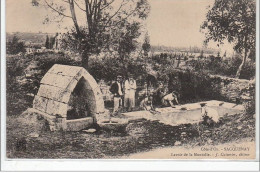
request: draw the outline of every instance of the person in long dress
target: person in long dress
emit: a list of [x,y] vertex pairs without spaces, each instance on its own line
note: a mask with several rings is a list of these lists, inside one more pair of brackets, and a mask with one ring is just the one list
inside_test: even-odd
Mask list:
[[124,106],[127,111],[132,111],[135,106],[135,99],[136,85],[136,81],[134,80],[132,75],[129,75],[128,79],[125,81],[124,86]]

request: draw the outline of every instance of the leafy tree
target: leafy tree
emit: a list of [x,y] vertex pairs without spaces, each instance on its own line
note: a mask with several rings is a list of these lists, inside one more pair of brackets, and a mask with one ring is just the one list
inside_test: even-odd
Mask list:
[[[86,68],[88,67],[88,61],[91,54],[98,54],[102,51],[106,50],[107,51],[118,50],[123,57],[131,51],[135,50],[135,40],[139,35],[137,31],[139,30],[141,21],[145,19],[148,16],[150,7],[147,0],[140,0],[136,1],[130,0],[62,0],[58,1],[50,0],[33,0],[32,3],[35,7],[39,5],[40,1],[58,15],[57,17],[64,18],[70,18],[73,22],[73,26],[70,31],[67,32],[63,41],[63,47],[80,53],[82,58],[82,66]],[[85,17],[84,21],[78,19],[77,17],[79,13],[83,13]],[[119,29],[124,32],[118,32]],[[48,17],[46,21],[50,20]]]
[[150,52],[151,47],[150,43],[150,39],[148,33],[146,33],[144,40],[144,42],[142,46],[143,52],[144,52],[144,56],[146,56],[147,58],[148,54],[149,50]]
[[202,50],[201,49],[200,56],[198,57],[203,58],[204,56],[204,51]]
[[205,43],[209,43],[209,40],[213,40],[217,42],[223,43],[224,40],[234,44],[234,50],[238,52],[243,54],[243,60],[237,71],[236,76],[238,79],[240,76],[240,74],[245,64],[247,59],[251,53],[255,51],[255,46],[256,38],[255,40],[256,32],[256,4],[255,0],[215,0],[213,7],[209,10],[206,17],[207,17],[206,21],[202,24],[201,28],[207,30]]
[[49,49],[53,49],[54,48],[55,40],[55,36],[51,37],[50,38],[49,45]]
[[[129,58],[130,53],[136,50],[136,49],[138,45],[136,40],[141,34],[139,31],[140,27],[140,23],[136,22],[131,23],[127,22],[128,23],[123,25],[125,25],[124,28],[119,28],[119,32],[118,36],[122,36],[118,39],[118,53],[121,60],[123,61],[126,59],[124,58]],[[117,42],[117,39],[116,40]]]
[[18,40],[20,39],[16,36],[13,36],[12,40],[9,42],[7,42],[7,54],[17,54],[21,52],[23,53],[26,52],[24,43]]

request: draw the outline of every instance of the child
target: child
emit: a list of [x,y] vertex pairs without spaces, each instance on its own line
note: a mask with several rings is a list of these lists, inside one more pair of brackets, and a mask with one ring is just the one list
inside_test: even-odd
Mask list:
[[173,91],[173,92],[169,94],[164,96],[162,99],[162,105],[165,106],[169,106],[174,107],[174,102],[173,104],[174,100],[179,106],[179,102],[178,101],[176,92]]
[[146,94],[146,96],[140,103],[140,107],[147,111],[154,110],[153,103],[152,104],[153,97],[151,96],[147,96]]
[[214,122],[217,123],[219,122],[219,117],[220,119],[218,112],[214,109],[206,106],[208,105],[206,103],[202,103],[200,104],[201,106],[201,114],[204,121],[206,123],[210,125],[212,125]]

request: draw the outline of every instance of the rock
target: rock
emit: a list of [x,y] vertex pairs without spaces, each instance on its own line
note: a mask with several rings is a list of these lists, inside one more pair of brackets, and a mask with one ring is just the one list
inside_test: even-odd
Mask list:
[[239,129],[239,130],[243,128],[240,126],[238,126],[237,129]]
[[186,132],[182,132],[181,135],[182,136],[186,136]]
[[230,126],[232,123],[233,122],[230,122],[226,123],[226,125]]
[[96,129],[91,128],[87,130],[82,130],[87,133],[92,133],[96,132]]
[[181,142],[180,141],[176,141],[174,144],[174,146],[180,146],[181,144]]
[[111,130],[122,130],[122,128],[126,128],[127,124],[128,126],[128,121],[127,119],[117,118],[112,118],[108,119],[104,119],[97,122],[97,123],[102,129]]
[[209,139],[207,141],[208,144],[213,144],[213,140]]
[[34,138],[38,138],[39,136],[39,134],[37,133],[31,133],[27,136]]
[[206,133],[210,133],[210,131],[208,130],[203,131]]
[[239,123],[241,122],[241,121],[240,117],[239,119],[238,119],[234,122]]

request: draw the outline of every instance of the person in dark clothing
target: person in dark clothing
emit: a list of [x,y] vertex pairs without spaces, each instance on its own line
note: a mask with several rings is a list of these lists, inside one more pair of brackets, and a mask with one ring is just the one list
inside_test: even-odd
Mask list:
[[154,93],[153,96],[153,101],[154,105],[158,105],[157,106],[162,104],[161,102],[162,98],[166,95],[165,87],[164,89],[163,84],[164,83],[160,82],[158,87]]
[[119,112],[118,111],[121,106],[122,108],[122,98],[123,94],[122,87],[121,81],[122,83],[122,76],[117,76],[117,78],[116,82],[113,83],[110,88],[110,92],[114,95],[114,106],[113,113]]

